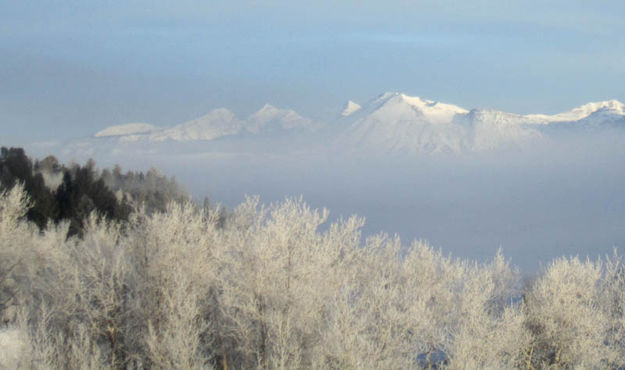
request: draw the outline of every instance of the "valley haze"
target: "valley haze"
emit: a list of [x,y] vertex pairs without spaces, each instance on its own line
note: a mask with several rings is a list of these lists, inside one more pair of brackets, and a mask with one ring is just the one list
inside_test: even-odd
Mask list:
[[366,217],[365,233],[372,234],[381,231],[401,236],[403,240],[424,239],[444,252],[481,261],[490,258],[501,247],[505,256],[526,271],[535,271],[556,257],[564,255],[601,256],[625,248],[625,105],[617,100],[591,102],[558,114],[517,114],[488,109],[472,109],[389,91],[366,102],[349,101],[342,107],[336,107],[334,118],[322,121],[308,118],[291,109],[278,108],[268,104],[246,117],[239,117],[226,108],[217,108],[198,118],[178,124],[159,126],[148,123],[117,124],[99,129],[90,137],[26,145],[28,152],[37,157],[53,154],[65,161],[73,160],[82,162],[92,157],[102,167],[119,164],[126,169],[146,169],[154,165],[168,175],[174,175],[198,199],[208,196],[213,201],[232,207],[243,201],[246,194],[258,194],[263,202],[277,202],[288,196],[301,196],[314,207],[329,208],[332,220],[356,214]]

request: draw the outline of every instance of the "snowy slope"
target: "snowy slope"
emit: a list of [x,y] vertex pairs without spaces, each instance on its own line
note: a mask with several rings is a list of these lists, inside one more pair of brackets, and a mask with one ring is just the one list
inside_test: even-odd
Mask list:
[[293,110],[279,109],[271,105],[267,104],[250,116],[245,124],[246,130],[252,133],[269,132],[274,132],[280,130],[299,130],[297,129],[312,130],[318,128],[318,125],[316,124],[310,119],[302,117]]
[[97,137],[122,136],[127,135],[142,134],[146,134],[151,132],[157,130],[157,127],[146,123],[126,123],[128,124],[117,125],[108,127],[96,133],[94,136]]
[[220,137],[237,134],[243,129],[244,123],[237,118],[233,113],[226,109],[221,108],[212,111],[206,115],[198,118],[149,135],[149,140],[154,141],[163,141],[167,140],[184,141],[212,140]]
[[527,120],[524,116],[515,114],[492,110],[483,110],[475,109],[467,114],[456,117],[456,122],[466,126],[469,136],[467,139],[467,146],[473,151],[477,151],[493,149],[506,145],[511,145],[518,146],[538,140],[542,138],[542,134],[535,128],[527,124]]

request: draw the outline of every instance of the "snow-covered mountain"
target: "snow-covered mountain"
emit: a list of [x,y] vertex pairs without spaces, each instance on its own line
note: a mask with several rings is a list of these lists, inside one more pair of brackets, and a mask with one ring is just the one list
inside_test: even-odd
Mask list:
[[245,119],[241,119],[225,108],[216,109],[199,118],[169,127],[160,128],[144,123],[133,123],[108,127],[96,133],[94,139],[108,142],[131,143],[140,141],[146,145],[157,142],[200,143],[226,137],[231,138],[228,142],[236,152],[237,141],[248,146],[258,137],[263,137],[263,143],[270,146],[289,132],[290,142],[305,143],[319,141],[317,148],[330,146],[338,151],[368,151],[378,153],[413,153],[470,152],[512,147],[520,147],[556,137],[562,132],[575,132],[600,131],[606,128],[625,128],[625,104],[615,100],[589,103],[565,112],[553,115],[537,114],[522,115],[489,109],[478,109],[468,110],[452,104],[443,103],[395,92],[387,92],[361,106],[351,100],[347,102],[336,122],[324,124],[302,116],[290,109],[280,109],[268,104]]
[[463,149],[464,145],[463,139],[466,135],[465,128],[452,123],[454,115],[468,113],[465,109],[449,104],[445,104],[397,93],[385,93],[368,103],[361,111],[360,115],[338,139],[338,145],[353,148],[365,148],[384,151],[403,152],[432,152],[459,151]]
[[308,132],[318,130],[322,125],[310,119],[302,117],[294,111],[289,109],[281,109],[267,104],[244,120],[240,119],[232,112],[224,108],[215,109],[203,116],[174,126],[162,128],[143,123],[132,123],[107,127],[94,135],[95,138],[108,138],[115,137],[121,142],[134,142],[138,141],[157,142],[173,141],[180,142],[186,142],[209,141],[223,137],[249,134],[254,135],[267,133],[272,134],[283,132],[296,132],[303,131]]
[[174,126],[152,134],[147,137],[151,141],[164,141],[168,140],[181,141],[188,141],[211,140],[224,136],[233,135],[238,133],[244,128],[244,123],[236,117],[233,113],[226,109],[216,109],[205,115],[196,119]]
[[625,104],[615,100],[590,103],[563,113],[552,115],[534,114],[522,115],[489,109],[474,109],[469,111],[457,106],[409,96],[399,93],[384,93],[361,108],[358,116],[337,140],[337,145],[358,150],[371,149],[380,152],[401,152],[423,153],[479,151],[507,147],[522,147],[552,136],[559,130],[578,130],[597,129],[603,127],[619,127],[625,129]]

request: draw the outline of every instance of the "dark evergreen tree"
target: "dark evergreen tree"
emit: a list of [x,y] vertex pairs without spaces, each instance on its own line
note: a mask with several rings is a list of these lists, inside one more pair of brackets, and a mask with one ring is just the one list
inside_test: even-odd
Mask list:
[[91,212],[96,211],[102,216],[110,220],[121,221],[126,221],[130,212],[130,207],[123,201],[118,201],[110,189],[107,188],[102,179],[96,177],[93,162],[88,162],[85,167],[75,166],[71,169],[65,170],[63,181],[56,194],[56,199],[59,206],[59,219],[65,219],[70,220],[70,235],[79,234],[83,227],[83,221]]
[[146,173],[129,171],[125,175],[117,164],[112,170],[106,169],[98,173],[94,160],[90,159],[84,166],[76,165],[70,167],[62,166],[53,155],[33,163],[26,155],[22,148],[2,148],[0,155],[0,183],[3,189],[9,189],[21,182],[33,205],[28,211],[27,218],[37,224],[41,230],[51,221],[58,222],[67,219],[70,223],[69,235],[81,234],[84,219],[94,210],[107,220],[126,221],[131,210],[130,204],[137,206],[143,205],[148,212],[164,212],[171,201],[185,201],[189,199],[187,192],[172,178],[166,177],[153,168]]
[[23,184],[30,197],[32,204],[31,208],[27,211],[27,218],[37,224],[40,229],[44,228],[49,220],[55,220],[58,216],[58,208],[51,190],[45,184],[43,177],[40,173],[34,173],[32,161],[26,155],[22,148],[8,148],[2,147],[0,153],[0,183],[3,189],[9,189],[16,185],[18,182]]
[[[105,184],[103,179],[99,177],[95,169],[95,163],[92,159],[83,167],[76,165],[71,168],[62,167],[55,158],[50,156],[41,161],[32,162],[26,155],[22,148],[8,148],[2,147],[0,151],[0,183],[3,189],[10,189],[18,183],[23,184],[25,190],[28,194],[32,204],[26,215],[29,220],[34,222],[41,229],[45,228],[49,221],[70,220],[70,235],[80,234],[83,227],[83,221],[91,212],[95,211],[108,220],[126,221],[130,212],[130,207],[126,202],[117,199],[113,193]],[[51,175],[59,175],[63,172],[63,181],[55,192],[45,185],[44,174]]]

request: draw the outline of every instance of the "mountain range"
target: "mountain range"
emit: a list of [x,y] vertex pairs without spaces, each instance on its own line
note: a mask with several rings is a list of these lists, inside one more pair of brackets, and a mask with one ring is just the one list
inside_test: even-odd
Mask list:
[[625,129],[625,104],[615,100],[589,103],[565,112],[553,115],[537,114],[522,115],[489,109],[467,109],[454,105],[410,96],[395,92],[387,92],[362,105],[349,100],[335,119],[328,122],[319,122],[302,116],[290,109],[280,109],[268,104],[243,120],[225,108],[216,109],[197,119],[168,127],[158,127],[145,123],[132,123],[107,127],[93,135],[95,140],[105,139],[120,143],[142,142],[147,144],[157,142],[200,143],[226,139],[235,142],[243,139],[248,143],[258,138],[269,140],[287,135],[294,140],[307,141],[321,140],[324,144],[340,150],[357,151],[362,150],[387,153],[412,153],[471,152],[510,147],[520,147],[575,132],[597,132],[610,129]]
[[267,104],[243,121],[230,111],[224,108],[214,109],[204,116],[179,124],[169,127],[158,127],[145,123],[132,123],[108,127],[98,132],[93,136],[98,138],[115,137],[122,141],[136,141],[143,140],[160,142],[169,140],[181,142],[190,141],[208,141],[223,137],[248,134],[254,135],[293,131],[314,131],[320,128],[321,124],[317,123],[310,119],[302,117],[293,110],[280,109]]

